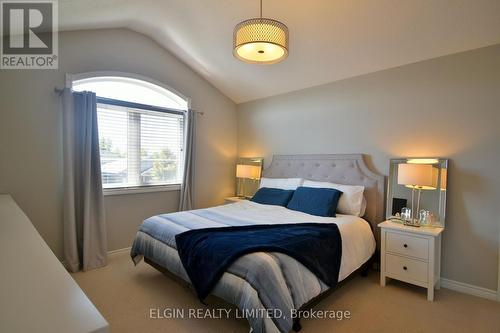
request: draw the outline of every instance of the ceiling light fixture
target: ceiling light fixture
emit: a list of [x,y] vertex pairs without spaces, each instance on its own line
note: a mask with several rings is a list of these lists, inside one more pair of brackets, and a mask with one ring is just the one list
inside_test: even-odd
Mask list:
[[262,17],[262,0],[260,0],[260,17],[246,20],[239,23],[235,26],[233,36],[233,55],[240,60],[248,63],[261,64],[272,64],[280,62],[288,56],[288,46],[289,34],[287,26],[281,22],[271,19]]

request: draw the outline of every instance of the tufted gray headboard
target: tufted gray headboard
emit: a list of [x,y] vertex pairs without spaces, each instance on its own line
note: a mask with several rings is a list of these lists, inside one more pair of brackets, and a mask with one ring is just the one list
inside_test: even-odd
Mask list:
[[378,245],[379,241],[377,224],[384,220],[384,176],[375,173],[368,169],[364,161],[362,154],[323,154],[319,155],[274,155],[271,163],[269,167],[263,171],[263,176],[270,178],[301,178],[319,181],[325,181],[348,185],[360,185],[365,186],[365,190],[364,194],[367,201],[367,205],[364,218],[371,223]]

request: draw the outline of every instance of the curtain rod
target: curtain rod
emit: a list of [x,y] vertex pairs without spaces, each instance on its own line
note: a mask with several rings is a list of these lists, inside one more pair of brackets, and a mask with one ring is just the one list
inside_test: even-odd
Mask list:
[[[54,89],[54,92],[60,96],[64,91],[64,89],[62,88],[58,88],[57,85]],[[203,116],[205,114],[203,113],[205,112],[194,109],[188,109],[198,114]]]

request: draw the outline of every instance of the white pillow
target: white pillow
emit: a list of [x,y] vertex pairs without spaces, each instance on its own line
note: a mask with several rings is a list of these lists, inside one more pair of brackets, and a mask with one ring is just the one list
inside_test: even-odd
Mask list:
[[363,194],[363,198],[361,208],[360,214],[357,216],[362,217],[365,215],[365,214],[367,206],[367,202],[365,197],[364,196]]
[[262,187],[270,188],[274,188],[286,190],[296,190],[297,188],[298,187],[302,185],[303,179],[301,178],[261,178],[259,188],[264,188]]
[[306,187],[321,188],[330,188],[339,190],[344,193],[340,197],[337,208],[337,212],[341,214],[353,215],[358,216],[363,216],[365,212],[366,206],[366,202],[364,199],[364,186],[355,186],[338,184],[327,182],[321,182],[306,180],[305,179],[302,186]]

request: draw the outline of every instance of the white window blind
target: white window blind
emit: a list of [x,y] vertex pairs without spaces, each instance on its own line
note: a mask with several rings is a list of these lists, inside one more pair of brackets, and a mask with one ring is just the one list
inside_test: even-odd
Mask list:
[[174,184],[180,184],[182,179],[183,165],[184,115],[175,113],[153,111],[137,108],[107,104],[99,102],[97,106],[102,178],[104,188],[119,188]]

